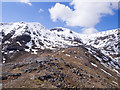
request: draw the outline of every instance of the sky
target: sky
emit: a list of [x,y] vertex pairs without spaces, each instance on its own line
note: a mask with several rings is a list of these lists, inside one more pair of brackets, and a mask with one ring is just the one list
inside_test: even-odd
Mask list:
[[92,3],[76,3],[78,2],[77,0],[73,0],[73,2],[72,3],[66,2],[34,2],[30,3],[29,1],[25,2],[24,1],[24,0],[21,2],[3,2],[2,5],[2,22],[18,22],[22,21],[29,22],[38,22],[44,26],[49,29],[51,29],[55,27],[62,27],[67,28],[79,33],[87,33],[91,34],[92,33],[104,31],[118,28],[118,8],[117,10],[115,4],[111,5],[110,3],[101,4],[97,3],[94,3],[94,7]]

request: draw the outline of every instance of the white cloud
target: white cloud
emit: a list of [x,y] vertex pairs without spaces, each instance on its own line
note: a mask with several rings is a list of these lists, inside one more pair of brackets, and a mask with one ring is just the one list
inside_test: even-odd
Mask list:
[[89,28],[83,28],[82,31],[83,34],[90,34],[97,33],[99,31],[97,30],[93,27]]
[[43,9],[39,9],[38,13],[39,12],[40,13],[45,11]]
[[119,7],[118,8],[118,3],[116,2],[114,2],[110,4],[113,4],[110,6],[114,9],[118,9]]
[[65,21],[71,17],[72,13],[72,11],[69,7],[59,3],[56,3],[56,5],[50,9],[49,8],[50,15],[51,13],[51,18],[54,22],[58,19],[60,19],[64,21]]
[[25,3],[31,6],[32,5],[29,0],[20,0],[20,2]]
[[100,22],[101,18],[102,17],[109,14],[109,15],[113,15],[114,14],[113,9],[117,9],[117,1],[116,3],[114,2],[115,3],[107,2],[78,2],[81,0],[73,0],[72,3],[69,4],[73,5],[74,10],[70,9],[69,7],[64,5],[65,4],[56,3],[56,5],[50,9],[49,10],[51,17],[51,19],[55,22],[57,20],[61,20],[65,22],[68,26],[79,26],[84,28],[88,28],[89,29],[84,29],[87,30],[94,30],[90,32],[92,32],[96,30],[94,29],[95,30],[89,28],[93,28],[94,28],[94,26]]

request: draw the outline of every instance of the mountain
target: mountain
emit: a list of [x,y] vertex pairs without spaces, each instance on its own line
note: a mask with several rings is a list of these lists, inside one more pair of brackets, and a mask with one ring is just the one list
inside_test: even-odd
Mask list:
[[[115,30],[111,30],[97,33],[89,35],[82,35],[80,36],[83,41],[83,43],[89,46],[90,48],[88,48],[90,53],[92,54],[100,61],[106,62],[110,67],[112,66],[116,66],[114,67],[119,68],[120,64],[119,60],[120,58],[119,48],[120,44],[119,43],[119,39],[118,39],[120,35],[119,30],[117,29],[113,29]],[[92,45],[93,48],[91,48]],[[118,66],[115,65],[119,64],[118,65]],[[99,51],[99,55],[98,53]]]
[[[4,54],[15,53],[13,52],[20,51],[25,51],[30,52],[34,54],[37,54],[38,49],[48,49],[52,50],[58,48],[56,49],[63,48],[67,48],[69,46],[77,46],[81,44],[81,39],[79,39],[79,35],[77,33],[73,32],[68,29],[62,28],[57,28],[49,30],[45,28],[45,27],[38,23],[31,23],[19,22],[21,23],[17,23],[5,24],[5,23],[0,25],[1,31],[3,37],[2,40],[3,46],[3,50]],[[5,57],[4,60],[5,62]]]
[[[6,87],[11,87],[9,86],[17,87],[13,85],[19,82],[20,81],[22,86],[23,81],[21,81],[23,77],[29,81],[23,84],[26,85],[31,82],[31,83],[36,82],[34,86],[30,85],[30,87],[39,87],[39,85],[37,85],[37,80],[39,83],[41,82],[47,85],[48,83],[50,87],[74,87],[72,86],[79,87],[119,87],[119,83],[116,78],[119,78],[119,71],[120,67],[119,58],[120,58],[119,51],[119,42],[118,37],[120,33],[119,33],[117,29],[113,30],[106,31],[89,35],[81,34],[75,32],[65,28],[59,27],[54,28],[49,30],[39,23],[18,22],[16,23],[0,23],[0,32],[2,41],[1,46],[2,44],[3,66],[3,67],[5,71],[3,71],[3,86]],[[6,83],[11,80],[15,81],[14,82],[10,84]],[[33,78],[32,82],[27,78]],[[69,80],[71,79],[73,75],[73,80]],[[48,82],[46,84],[44,80]],[[39,73],[40,70],[42,74]],[[87,82],[87,78],[88,80],[90,82]],[[80,83],[80,85],[78,84],[77,86],[77,83]],[[95,84],[93,86],[93,83],[97,83]],[[56,79],[55,82],[53,79]],[[28,77],[25,76],[28,75]],[[111,80],[108,79],[111,78]],[[48,81],[51,80],[52,79],[52,81]],[[101,81],[101,83],[98,82]],[[27,87],[29,86],[24,86]]]
[[119,32],[118,34],[118,29],[114,29],[116,30],[111,30],[98,33],[90,35],[83,35],[83,42],[88,45],[90,45],[97,48],[101,50],[101,52],[108,56],[113,60],[117,62],[118,62],[118,61],[120,58],[118,54],[119,54],[119,50],[118,45],[119,47],[119,41],[118,37],[120,34]]

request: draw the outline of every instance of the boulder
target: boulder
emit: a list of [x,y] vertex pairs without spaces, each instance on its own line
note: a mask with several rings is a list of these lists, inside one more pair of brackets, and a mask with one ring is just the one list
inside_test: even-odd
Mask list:
[[52,76],[48,74],[43,76],[38,77],[38,79],[42,81],[47,80],[51,78],[52,78]]
[[0,79],[1,80],[7,80],[8,78],[8,76],[2,76]]

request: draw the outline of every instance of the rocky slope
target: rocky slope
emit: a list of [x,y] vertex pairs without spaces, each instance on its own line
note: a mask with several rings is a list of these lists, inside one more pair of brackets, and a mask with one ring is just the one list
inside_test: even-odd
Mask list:
[[21,56],[13,61],[3,64],[3,79],[2,77],[3,83],[3,88],[119,88],[119,85],[117,73],[115,71],[111,71],[111,70],[105,67],[91,54],[84,48],[81,46],[77,47],[73,47],[65,49],[61,49],[58,51],[52,52],[54,51],[39,51],[37,55],[35,54],[31,55],[30,53],[27,53]]
[[[3,64],[3,78],[2,76],[3,83],[3,87],[16,87],[15,83],[17,83],[21,82],[22,83],[16,86],[21,87],[49,87],[63,87],[98,87],[119,87],[119,81],[118,83],[120,65],[119,60],[120,57],[119,52],[119,43],[118,39],[119,37],[119,33],[117,29],[104,32],[97,33],[92,35],[87,35],[79,34],[68,29],[60,27],[48,30],[43,26],[41,24],[37,23],[17,22],[19,23],[1,23],[0,26],[0,31],[2,42],[1,46],[2,44]],[[25,78],[26,82],[23,82]],[[31,86],[31,83],[35,83],[33,84]],[[70,79],[73,78],[72,80]]]

